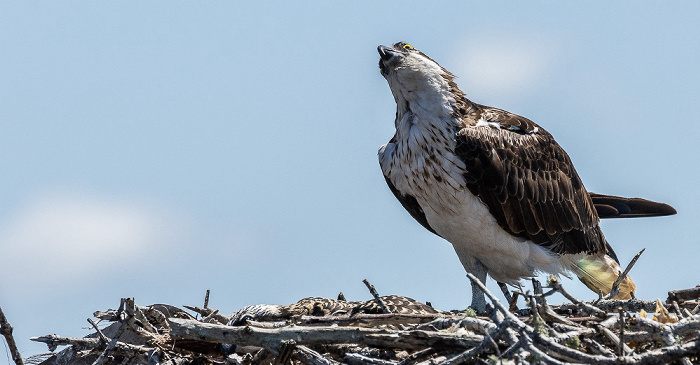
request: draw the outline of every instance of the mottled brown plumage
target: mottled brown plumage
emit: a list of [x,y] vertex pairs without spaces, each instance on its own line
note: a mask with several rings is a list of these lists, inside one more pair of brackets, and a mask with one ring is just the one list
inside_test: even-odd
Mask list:
[[[288,319],[295,316],[313,316],[348,315],[353,316],[359,314],[380,314],[384,313],[381,307],[375,299],[364,301],[349,301],[318,297],[308,297],[289,305],[272,305],[266,304],[246,306],[232,315],[229,325],[244,325],[247,320],[264,321],[276,321]],[[393,295],[389,295],[380,297],[388,309],[394,314],[436,314],[440,312],[429,306],[408,297]]]
[[[559,254],[584,252],[589,253],[606,252],[605,240],[598,224],[598,217],[592,201],[566,153],[546,130],[526,118],[499,109],[473,104],[473,113],[463,118],[464,128],[457,132],[456,154],[466,163],[465,177],[469,190],[481,199],[502,228],[515,236],[526,238],[534,243],[544,246]],[[481,122],[494,126],[476,127]]]

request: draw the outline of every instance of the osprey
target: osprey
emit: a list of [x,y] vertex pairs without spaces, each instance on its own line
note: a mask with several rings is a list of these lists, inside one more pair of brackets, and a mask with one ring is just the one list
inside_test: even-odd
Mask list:
[[[411,45],[401,42],[390,47],[379,46],[379,69],[389,85],[397,105],[394,137],[378,151],[380,166],[390,189],[406,210],[425,228],[452,243],[465,270],[485,282],[487,274],[500,283],[516,285],[520,279],[535,276],[538,272],[573,273],[591,290],[608,294],[614,281],[622,271],[615,253],[606,240],[599,225],[599,217],[631,217],[675,214],[675,210],[667,205],[636,198],[630,199],[589,193],[585,188],[568,155],[545,129],[528,119],[506,111],[470,102],[454,81],[454,75]],[[620,285],[619,299],[630,298],[635,289],[633,280],[628,277]],[[472,307],[482,312],[485,304],[483,293],[472,284]]]

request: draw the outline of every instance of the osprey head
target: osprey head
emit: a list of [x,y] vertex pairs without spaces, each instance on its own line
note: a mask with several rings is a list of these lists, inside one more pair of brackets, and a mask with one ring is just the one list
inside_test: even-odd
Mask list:
[[453,80],[454,76],[429,57],[409,44],[400,41],[390,47],[379,45],[378,50],[380,57],[379,66],[381,73],[388,82],[399,109],[406,108],[406,102],[411,103],[417,102],[423,104],[423,109],[445,108],[450,110],[445,110],[449,114],[455,100],[460,99],[464,95],[457,87]]
[[433,60],[409,44],[403,42],[399,42],[389,47],[381,45],[377,47],[380,57],[379,66],[381,74],[388,79],[398,73],[402,73],[401,77],[409,77],[407,76],[419,77],[421,73],[427,76],[431,76],[438,74],[449,73]]

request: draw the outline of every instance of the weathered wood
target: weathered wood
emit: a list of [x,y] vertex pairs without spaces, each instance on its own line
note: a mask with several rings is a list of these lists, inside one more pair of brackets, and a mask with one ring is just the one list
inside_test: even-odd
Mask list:
[[588,313],[602,318],[606,318],[606,313],[601,309],[586,303],[576,298],[572,295],[562,286],[560,281],[555,278],[551,278],[550,282],[554,289],[556,290],[573,303],[577,305],[580,309]]
[[236,327],[204,323],[193,320],[170,318],[170,337],[180,339],[193,340],[216,343],[233,343],[245,346],[258,345],[277,352],[283,340],[293,340],[302,345],[317,344],[350,343],[383,346],[398,348],[413,348],[417,346],[468,348],[476,345],[483,340],[483,336],[477,335],[456,335],[447,333],[431,332],[418,330],[408,331],[394,331],[354,327],[322,327],[293,326],[274,329],[249,326],[240,326]]
[[13,328],[8,321],[4,313],[0,307],[0,334],[2,334],[6,341],[10,350],[12,358],[16,365],[23,365],[24,363],[21,355],[16,345],[16,343],[12,334],[13,332]]
[[[615,297],[619,292],[619,286],[623,280],[627,277],[628,274],[639,258],[642,255],[646,248],[644,248],[637,253],[627,266],[623,272],[618,275],[618,277],[613,284],[610,292],[605,299],[611,299]],[[625,293],[628,294],[634,295],[634,293]]]
[[363,282],[367,287],[370,292],[373,296],[375,301],[377,301],[382,310],[385,314],[389,314],[392,313],[378,293],[375,288],[374,285],[370,284],[368,280],[363,278]]
[[298,345],[292,355],[292,357],[308,365],[342,365],[341,363],[334,360],[330,359],[311,349],[307,347],[302,345]]
[[[242,327],[209,322],[224,319],[215,308],[193,308],[204,316],[198,321],[175,307],[139,307],[130,300],[123,300],[119,310],[97,313],[115,322],[101,336],[95,322],[91,322],[96,331],[95,338],[74,339],[52,335],[33,339],[47,343],[52,351],[59,345],[69,345],[76,349],[71,356],[101,356],[104,365],[112,365],[113,360],[125,365],[138,365],[150,357],[150,363],[180,364],[226,358],[229,364],[322,365],[360,364],[393,365],[483,363],[490,356],[523,364],[539,363],[560,365],[575,363],[600,365],[674,363],[688,364],[700,355],[700,319],[691,302],[664,305],[658,302],[663,309],[674,308],[677,313],[686,310],[676,323],[663,323],[634,314],[637,308],[656,308],[657,301],[628,300],[601,300],[586,304],[567,293],[556,279],[551,281],[550,292],[536,289],[534,294],[524,291],[519,293],[532,303],[540,302],[529,308],[512,313],[472,275],[468,275],[476,287],[480,287],[490,302],[486,306],[487,317],[466,317],[460,311],[410,314],[376,314],[354,313],[351,306],[343,315],[312,316],[291,311],[285,316],[251,316]],[[561,292],[575,304],[549,305],[544,298],[554,292]],[[327,305],[330,299],[308,298],[302,300],[309,313],[315,313],[315,306]],[[660,316],[660,320],[673,321],[676,317]],[[130,331],[120,337],[117,328]],[[634,353],[630,347],[631,342],[637,344]],[[347,302],[361,305],[371,302]],[[142,346],[121,342],[132,341]],[[532,323],[537,315],[540,323]],[[106,342],[114,345],[107,350]]]
[[215,319],[217,321],[222,324],[227,324],[231,318],[222,314],[217,311],[219,310],[214,310],[210,308],[201,308],[194,306],[189,306],[186,305],[182,307],[198,313],[204,317]]
[[700,285],[692,288],[677,290],[673,290],[668,292],[668,299],[665,301],[670,304],[672,301],[683,302],[681,301],[695,300],[700,299]]
[[[50,351],[54,351],[59,346],[74,346],[80,349],[92,349],[97,348],[102,345],[100,338],[89,338],[85,337],[83,338],[65,337],[53,334],[30,338],[31,341],[46,343]],[[117,341],[114,347],[124,350],[135,352],[147,353],[155,349],[154,348],[145,346],[135,345],[118,341]]]

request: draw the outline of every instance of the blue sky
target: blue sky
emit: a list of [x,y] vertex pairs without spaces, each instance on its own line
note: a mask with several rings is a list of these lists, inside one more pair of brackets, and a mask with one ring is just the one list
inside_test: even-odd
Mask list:
[[[414,222],[387,189],[376,159],[376,150],[392,136],[395,105],[387,84],[378,72],[376,46],[406,40],[458,76],[457,82],[472,100],[523,115],[545,127],[569,153],[589,191],[643,197],[670,203],[680,212],[676,217],[603,222],[603,230],[624,264],[643,247],[648,248],[632,272],[642,299],[666,298],[666,291],[697,285],[700,277],[695,229],[700,219],[698,100],[700,96],[700,5],[693,2],[662,3],[614,2],[553,4],[549,2],[330,3],[220,2],[4,2],[0,3],[0,155],[0,305],[11,322],[23,356],[47,351],[27,338],[50,333],[81,337],[89,332],[86,320],[93,311],[117,307],[121,297],[135,297],[137,304],[202,305],[205,290],[212,290],[210,305],[227,314],[251,303],[287,304],[307,296],[335,297],[341,290],[351,300],[371,299],[361,280],[368,278],[382,294],[403,294],[445,310],[467,307],[470,296],[468,281],[452,247]],[[595,298],[580,282],[564,280],[569,290],[583,299]]]

